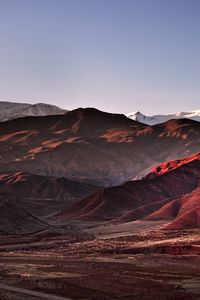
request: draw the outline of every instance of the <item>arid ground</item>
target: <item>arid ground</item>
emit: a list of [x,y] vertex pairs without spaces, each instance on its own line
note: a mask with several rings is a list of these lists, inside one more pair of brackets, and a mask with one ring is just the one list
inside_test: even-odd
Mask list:
[[121,225],[91,224],[75,224],[84,228],[83,234],[68,235],[64,232],[52,233],[41,232],[40,234],[24,236],[10,236],[2,235],[0,241],[0,300],[47,299],[51,300],[72,299],[95,299],[99,300],[110,299],[159,299],[165,300],[200,299],[200,229],[191,229],[180,231],[168,231],[162,229],[162,222],[136,221]]

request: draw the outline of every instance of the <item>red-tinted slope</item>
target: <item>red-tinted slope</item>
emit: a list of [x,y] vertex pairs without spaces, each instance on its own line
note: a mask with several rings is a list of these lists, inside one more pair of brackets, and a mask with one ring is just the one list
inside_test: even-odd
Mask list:
[[190,193],[186,195],[176,198],[168,203],[166,204],[157,211],[146,218],[149,220],[171,220],[171,221],[166,227],[166,229],[182,229],[186,227],[200,227],[200,187],[198,187]]
[[125,223],[123,222],[128,222],[140,219],[149,214],[161,208],[164,204],[168,203],[169,199],[167,197],[167,199],[159,201],[154,201],[149,203],[145,205],[143,205],[137,208],[124,213],[124,214],[117,219],[116,218],[116,222]]
[[160,176],[157,176],[153,178],[148,177],[143,180],[128,182],[120,186],[103,189],[84,199],[76,204],[69,210],[63,212],[63,215],[70,216],[74,218],[93,220],[102,220],[120,218],[117,220],[127,221],[134,220],[143,217],[159,208],[166,203],[161,201],[169,201],[173,198],[190,192],[199,185],[200,162],[198,154],[194,160]]
[[158,175],[166,174],[166,173],[175,169],[181,166],[182,166],[186,165],[187,169],[189,167],[189,163],[194,162],[192,165],[193,169],[196,161],[200,160],[200,152],[189,157],[183,158],[185,159],[180,159],[167,162],[165,162],[155,168],[153,168],[151,172],[146,176],[150,178],[152,178],[155,176],[160,176]]
[[0,170],[4,171],[21,172],[25,172],[48,176],[65,177],[77,181],[84,181],[99,185],[112,185],[119,184],[141,174],[146,174],[148,169],[157,164],[163,161],[179,158],[200,151],[200,123],[188,120],[173,120],[166,123],[153,126],[149,126],[135,122],[122,115],[105,113],[91,108],[86,109],[78,109],[70,112],[65,115],[42,117],[30,117],[18,119],[6,122],[0,124]]
[[179,216],[173,221],[165,227],[165,229],[170,230],[178,230],[188,228],[200,228],[200,207],[197,208],[193,209],[192,209]]

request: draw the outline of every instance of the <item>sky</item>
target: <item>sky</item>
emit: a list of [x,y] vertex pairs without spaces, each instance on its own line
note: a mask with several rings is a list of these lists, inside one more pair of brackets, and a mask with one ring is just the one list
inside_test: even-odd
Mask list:
[[67,109],[73,109],[79,107],[95,107],[104,111],[124,113],[138,110],[146,114],[165,113],[200,109],[200,0],[195,0],[0,0],[0,101],[26,102],[30,103],[43,102],[57,105]]

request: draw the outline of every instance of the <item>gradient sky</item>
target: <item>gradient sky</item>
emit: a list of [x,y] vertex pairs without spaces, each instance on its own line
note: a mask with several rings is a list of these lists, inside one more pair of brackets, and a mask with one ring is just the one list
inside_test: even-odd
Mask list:
[[195,0],[0,0],[0,100],[35,103],[42,102],[54,104],[69,109],[92,106],[106,111],[126,113],[132,111],[139,110],[147,114],[162,113],[200,109],[200,0]]

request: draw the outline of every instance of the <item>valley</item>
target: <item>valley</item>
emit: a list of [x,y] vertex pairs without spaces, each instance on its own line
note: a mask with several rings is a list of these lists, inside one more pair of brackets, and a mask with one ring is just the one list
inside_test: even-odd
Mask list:
[[49,0],[0,0],[0,242],[0,300],[200,300],[200,79],[200,0]]

